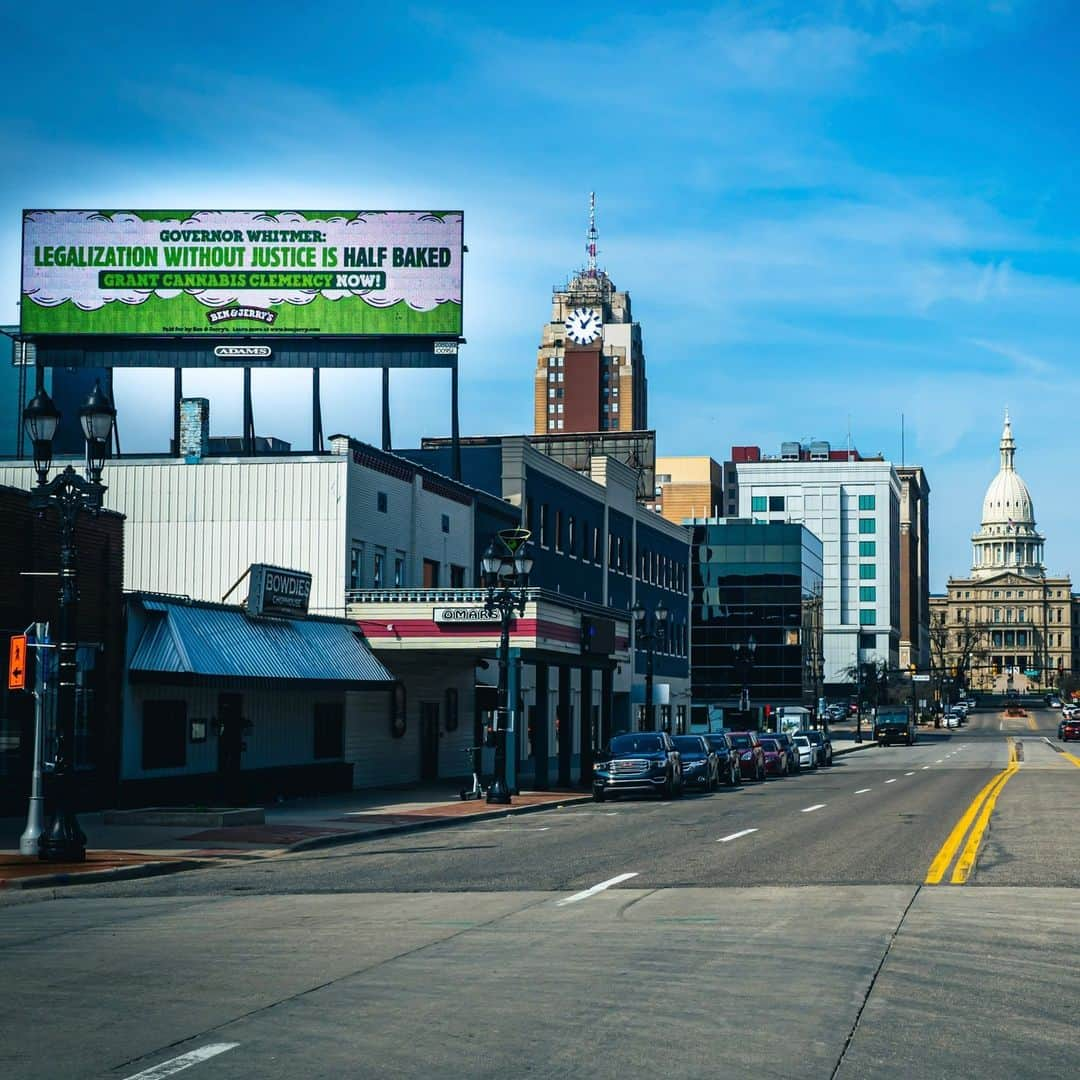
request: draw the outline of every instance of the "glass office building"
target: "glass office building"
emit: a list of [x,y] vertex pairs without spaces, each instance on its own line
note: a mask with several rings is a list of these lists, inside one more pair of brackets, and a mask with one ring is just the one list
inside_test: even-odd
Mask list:
[[813,706],[822,691],[822,595],[823,549],[821,541],[802,524],[748,522],[742,519],[692,519],[691,640],[692,728],[698,730],[745,726],[755,728],[765,726],[765,706],[796,705]]

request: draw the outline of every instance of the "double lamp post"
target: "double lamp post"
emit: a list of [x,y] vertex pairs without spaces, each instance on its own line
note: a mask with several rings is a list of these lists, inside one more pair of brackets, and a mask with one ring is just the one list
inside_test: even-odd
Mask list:
[[482,558],[483,579],[487,590],[485,609],[488,615],[498,615],[500,622],[500,638],[495,746],[494,778],[486,796],[488,804],[511,804],[511,795],[507,780],[507,734],[510,726],[509,675],[510,624],[515,614],[524,615],[528,594],[528,578],[534,564],[526,545],[530,534],[526,529],[507,530],[500,534],[501,552],[493,539]]
[[654,656],[656,645],[665,639],[667,630],[668,610],[662,604],[657,606],[650,615],[639,602],[631,610],[635,628],[635,648],[645,648],[646,654],[645,695],[645,709],[642,730],[656,730],[653,699],[654,665]]
[[54,438],[62,416],[42,385],[23,411],[24,427],[32,443],[37,484],[30,494],[31,506],[42,513],[52,506],[57,508],[60,526],[58,639],[56,643],[57,669],[55,757],[49,789],[51,809],[48,823],[39,840],[39,859],[51,862],[81,862],[85,860],[86,838],[74,814],[74,759],[77,700],[77,632],[74,615],[78,599],[75,536],[76,521],[81,510],[95,514],[101,509],[106,488],[101,479],[117,411],[97,383],[78,414],[86,443],[85,473],[81,475],[70,464],[49,480]]

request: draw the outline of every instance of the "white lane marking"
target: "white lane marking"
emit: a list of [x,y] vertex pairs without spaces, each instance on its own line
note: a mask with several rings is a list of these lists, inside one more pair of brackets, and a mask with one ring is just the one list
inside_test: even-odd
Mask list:
[[160,1080],[234,1048],[240,1044],[236,1043],[217,1043],[207,1045],[127,1077],[126,1080]]
[[854,792],[856,795],[868,792],[872,789],[868,788],[865,788],[863,789],[859,789]]
[[563,906],[586,899],[600,892],[631,878],[638,876],[638,872],[624,873],[600,883],[590,888],[557,901],[555,906]]
[[929,766],[923,766],[922,769],[924,771],[928,770],[931,767]]
[[896,782],[896,777],[885,781],[886,784],[890,784]]
[[934,763],[943,763],[943,760],[945,759],[936,759],[938,760]]
[[914,771],[905,773],[905,776],[910,776],[914,775]]
[[748,828],[729,835],[723,838],[721,838],[716,842],[725,843],[734,840],[746,835],[757,832],[758,828]]
[[803,808],[800,812],[805,813],[815,811],[819,809],[823,808],[828,804],[816,804],[806,808]]

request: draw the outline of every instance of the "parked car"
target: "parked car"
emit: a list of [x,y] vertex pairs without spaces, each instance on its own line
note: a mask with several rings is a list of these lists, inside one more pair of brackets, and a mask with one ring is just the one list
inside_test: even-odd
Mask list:
[[594,766],[593,799],[601,803],[607,795],[628,792],[654,791],[666,798],[679,797],[683,791],[683,778],[679,752],[666,732],[639,732],[615,736]]
[[794,746],[798,754],[801,768],[803,767],[817,769],[817,757],[816,748],[806,735],[797,733],[792,738]]
[[965,699],[965,703],[969,710],[975,710],[978,706],[978,701],[974,696],[970,696]]
[[1048,697],[1047,703],[1048,707],[1058,709],[1062,707],[1061,699],[1055,696]]
[[793,743],[791,734],[786,732],[782,733],[770,733],[769,737],[775,739],[783,748],[786,754],[788,767],[788,771],[792,773],[800,771],[801,767],[799,755]]
[[741,777],[762,781],[766,778],[765,760],[764,751],[760,744],[757,733],[748,731],[738,731],[727,733],[734,750],[738,751]]
[[781,777],[788,776],[789,768],[786,749],[782,747],[774,736],[763,736],[760,740],[761,746],[764,753],[766,775],[773,775]]
[[718,770],[721,781],[728,786],[734,786],[741,782],[741,772],[738,751],[732,746],[728,733],[716,732],[704,736],[718,758]]
[[833,762],[833,752],[831,740],[825,732],[819,731],[804,731],[797,733],[807,737],[815,747],[818,765],[831,766]]
[[1064,720],[1059,737],[1063,741],[1080,740],[1080,719],[1073,719]]
[[704,737],[700,735],[678,735],[673,737],[674,744],[679,753],[682,771],[684,788],[711,792],[715,790],[719,783],[717,755]]
[[942,726],[948,728],[958,728],[960,724],[959,716],[951,712],[947,712],[942,718]]

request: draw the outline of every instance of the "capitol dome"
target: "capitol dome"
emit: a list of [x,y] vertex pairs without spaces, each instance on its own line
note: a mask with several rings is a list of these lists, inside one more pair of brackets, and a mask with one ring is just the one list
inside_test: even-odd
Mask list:
[[973,578],[985,578],[1006,570],[1030,576],[1041,576],[1044,572],[1042,559],[1044,539],[1036,530],[1032,499],[1025,483],[1015,469],[1015,442],[1007,410],[1000,445],[1000,468],[987,490],[983,503],[981,527],[973,538]]

